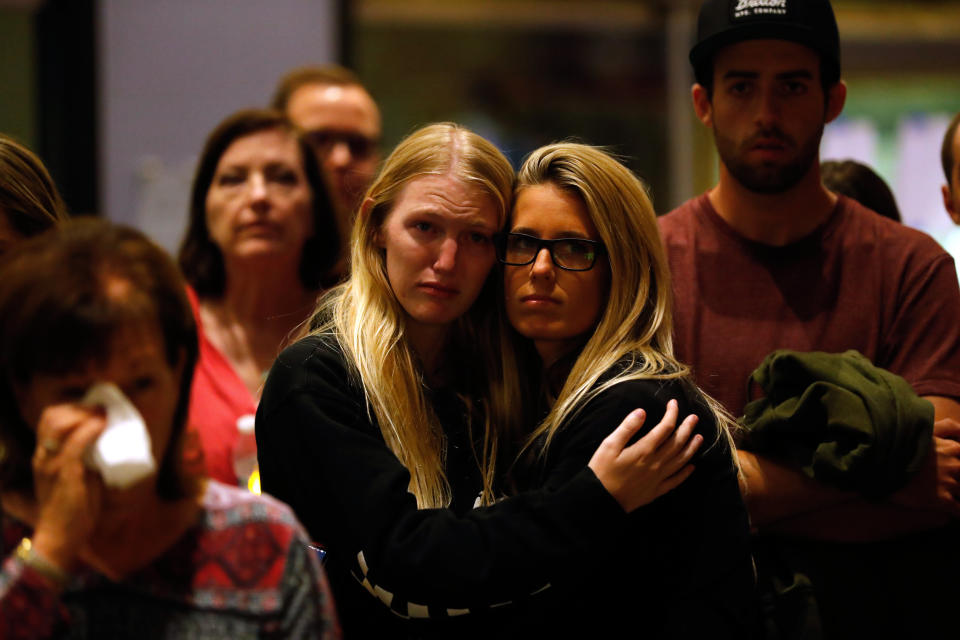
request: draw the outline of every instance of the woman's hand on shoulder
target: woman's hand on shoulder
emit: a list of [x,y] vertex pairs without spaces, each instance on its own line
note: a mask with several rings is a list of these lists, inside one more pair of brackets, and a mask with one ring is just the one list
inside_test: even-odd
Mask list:
[[702,443],[702,436],[692,434],[698,420],[697,415],[689,415],[677,428],[678,406],[676,400],[669,400],[662,420],[634,444],[627,446],[629,441],[643,426],[646,416],[642,408],[631,412],[611,434],[604,439],[588,464],[605,488],[627,513],[649,503],[678,486],[693,472],[693,465],[688,464]]
[[100,475],[86,466],[84,459],[87,451],[106,426],[106,420],[102,409],[69,404],[48,406],[41,414],[36,432],[37,446],[32,460],[35,502],[35,521],[28,523],[34,526],[33,547],[38,554],[65,571],[71,570],[79,552],[89,540],[99,519],[103,485]]

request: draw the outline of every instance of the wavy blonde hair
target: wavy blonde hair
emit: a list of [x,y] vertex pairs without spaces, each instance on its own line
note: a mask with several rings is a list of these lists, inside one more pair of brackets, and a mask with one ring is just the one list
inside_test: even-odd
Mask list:
[[[376,245],[375,236],[406,186],[415,179],[432,175],[450,175],[490,195],[497,206],[499,228],[504,225],[511,206],[514,172],[506,158],[489,142],[457,124],[442,123],[425,126],[402,141],[389,156],[368,191],[352,231],[351,278],[322,297],[311,321],[312,333],[335,336],[363,387],[369,412],[375,415],[386,444],[411,473],[409,489],[422,509],[449,506],[452,492],[445,474],[446,440],[442,428],[426,397],[420,362],[404,337],[405,313],[393,292],[387,276],[384,251]],[[449,343],[451,352],[461,351],[478,372],[457,388],[468,405],[468,416],[483,416],[483,434],[479,451],[474,450],[483,478],[482,502],[491,503],[498,438],[496,427],[516,424],[519,409],[508,405],[504,388],[515,387],[517,374],[508,350],[501,347],[503,324],[496,312],[496,277],[493,271],[472,309],[455,322]],[[471,419],[471,442],[477,442]],[[506,367],[497,355],[506,357]]]
[[[593,398],[613,386],[628,380],[688,378],[690,370],[673,356],[671,279],[653,208],[645,187],[635,175],[602,149],[577,143],[557,143],[537,149],[526,158],[518,174],[516,194],[531,186],[550,184],[578,197],[584,204],[605,248],[610,270],[610,291],[593,334],[585,343],[563,384],[548,414],[528,438],[526,447],[543,437],[541,454],[545,452],[558,430]],[[715,416],[719,430],[733,447],[730,432],[732,420],[717,402],[704,395]],[[604,373],[625,362],[617,374],[600,384],[599,380]]]

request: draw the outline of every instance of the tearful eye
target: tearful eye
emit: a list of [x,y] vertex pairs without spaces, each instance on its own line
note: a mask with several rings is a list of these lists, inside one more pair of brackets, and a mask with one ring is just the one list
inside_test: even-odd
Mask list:
[[475,244],[484,245],[490,242],[491,238],[487,235],[480,233],[470,233],[470,240]]
[[133,392],[139,392],[147,390],[153,387],[155,382],[154,378],[151,376],[139,376],[133,380],[131,387]]

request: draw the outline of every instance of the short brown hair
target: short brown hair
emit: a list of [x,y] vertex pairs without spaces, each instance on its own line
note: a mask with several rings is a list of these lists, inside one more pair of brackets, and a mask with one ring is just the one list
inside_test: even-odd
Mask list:
[[206,221],[206,198],[221,157],[235,140],[261,131],[278,130],[286,132],[297,141],[305,176],[311,191],[312,205],[313,235],[307,239],[303,247],[300,268],[300,280],[309,291],[331,284],[337,277],[333,270],[345,248],[338,233],[334,207],[313,150],[282,113],[276,110],[248,109],[233,114],[220,123],[209,136],[202,151],[191,189],[188,227],[178,254],[178,262],[187,280],[200,297],[218,298],[223,295],[226,285],[226,275],[222,253],[210,236]]
[[[185,283],[170,257],[138,231],[93,218],[69,221],[16,246],[0,263],[0,388],[0,487],[33,493],[31,458],[36,447],[35,429],[23,421],[14,387],[29,384],[38,373],[62,374],[109,357],[109,342],[119,328],[144,319],[156,323],[163,337],[166,358],[171,367],[183,360],[183,369],[170,443],[161,461],[158,476],[158,493],[169,500],[184,495],[185,485],[180,470],[181,447],[198,347],[196,323],[185,290]],[[116,279],[129,283],[129,291],[121,297],[110,293],[108,284]]]
[[40,159],[26,147],[8,136],[0,134],[0,211],[6,214],[12,228],[25,237],[30,237],[47,229],[67,218],[66,207],[52,179]]
[[951,180],[951,175],[956,160],[953,151],[953,143],[958,126],[960,126],[960,111],[952,119],[944,136],[941,147],[941,162],[947,185],[950,186]]
[[315,84],[341,86],[363,86],[354,72],[344,67],[334,64],[297,67],[289,71],[280,79],[274,93],[271,103],[271,107],[281,111],[285,111],[291,96],[299,88],[306,85]]
[[829,160],[821,162],[821,178],[824,185],[831,191],[848,196],[873,211],[897,222],[901,222],[901,215],[894,194],[883,178],[867,165],[850,159],[846,160]]

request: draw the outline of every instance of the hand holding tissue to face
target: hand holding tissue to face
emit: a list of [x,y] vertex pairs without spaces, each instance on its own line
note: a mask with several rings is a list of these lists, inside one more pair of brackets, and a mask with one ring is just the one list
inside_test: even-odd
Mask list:
[[[62,570],[71,571],[101,519],[102,488],[125,489],[155,473],[156,465],[152,452],[151,440],[142,416],[115,384],[101,382],[91,386],[79,403],[51,404],[42,409],[37,426],[37,448],[33,458],[34,500],[26,499],[15,492],[7,492],[2,495],[3,510],[34,527],[33,546],[37,553]],[[84,474],[99,475],[102,482],[83,481]]]
[[117,386],[111,383],[102,382],[93,385],[86,393],[80,404],[103,407],[106,414],[106,427],[95,442],[87,451],[85,459],[87,466],[100,472],[107,487],[125,489],[156,472],[156,463],[152,454],[151,440],[142,416],[136,408]]

